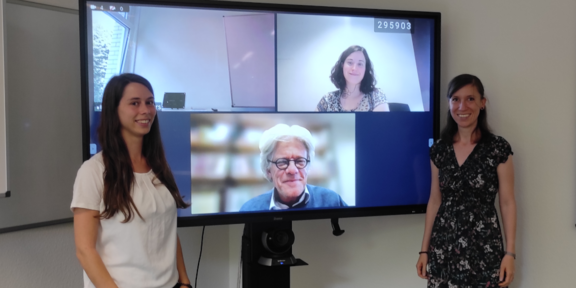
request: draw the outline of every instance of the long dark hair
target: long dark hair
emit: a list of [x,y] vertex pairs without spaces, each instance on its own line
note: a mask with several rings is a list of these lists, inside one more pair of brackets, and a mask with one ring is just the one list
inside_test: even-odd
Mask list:
[[[471,85],[476,88],[482,99],[485,99],[484,94],[484,88],[482,83],[478,77],[470,74],[462,74],[457,76],[451,80],[448,86],[447,98],[450,102],[451,96],[466,85]],[[487,122],[487,115],[486,108],[480,110],[477,122],[477,125],[473,132],[478,135],[477,142],[480,142],[493,136]],[[441,139],[446,143],[453,143],[455,135],[458,131],[458,127],[449,110],[448,112],[446,125],[441,132]]]
[[[103,95],[101,121],[98,130],[98,139],[102,147],[102,155],[105,168],[104,175],[104,188],[103,199],[105,207],[99,218],[109,219],[119,212],[123,213],[125,217],[123,223],[129,222],[133,216],[133,209],[142,219],[142,217],[134,203],[130,193],[134,180],[134,172],[126,144],[121,134],[121,125],[118,113],[118,107],[126,86],[131,83],[138,83],[143,85],[153,94],[152,86],[146,79],[138,75],[127,73],[112,77],[106,86]],[[189,206],[182,198],[166,160],[160,134],[158,117],[156,115],[149,133],[143,137],[142,153],[158,180],[169,190],[175,200],[177,208],[185,208]]]
[[360,84],[360,91],[366,94],[373,92],[375,88],[376,82],[372,65],[369,57],[365,48],[357,45],[353,45],[343,51],[338,60],[332,69],[330,78],[332,82],[338,89],[343,91],[346,87],[346,80],[343,73],[343,66],[347,57],[351,54],[355,52],[360,51],[363,53],[366,60],[366,70],[363,78]]

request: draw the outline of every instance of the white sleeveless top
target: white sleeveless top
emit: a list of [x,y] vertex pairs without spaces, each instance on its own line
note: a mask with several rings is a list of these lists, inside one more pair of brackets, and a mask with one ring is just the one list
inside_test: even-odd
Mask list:
[[[147,173],[134,173],[135,179],[132,191],[132,198],[143,219],[134,211],[132,221],[125,223],[121,223],[124,219],[124,215],[120,212],[110,219],[101,219],[97,239],[96,248],[113,280],[121,288],[172,288],[178,282],[178,274],[176,266],[177,235],[176,226],[177,210],[175,201],[167,188],[156,178],[153,171]],[[104,163],[100,152],[84,163],[79,170],[74,184],[71,208],[82,208],[104,212],[103,191],[103,181]],[[84,288],[91,288],[95,287],[84,272]]]

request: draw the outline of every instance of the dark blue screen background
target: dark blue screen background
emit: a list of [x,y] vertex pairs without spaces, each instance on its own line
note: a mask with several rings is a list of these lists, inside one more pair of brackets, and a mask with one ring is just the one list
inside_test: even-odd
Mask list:
[[401,112],[397,113],[356,113],[356,207],[410,205],[427,203],[430,189],[430,177],[429,152],[428,140],[433,137],[432,120],[432,112]]

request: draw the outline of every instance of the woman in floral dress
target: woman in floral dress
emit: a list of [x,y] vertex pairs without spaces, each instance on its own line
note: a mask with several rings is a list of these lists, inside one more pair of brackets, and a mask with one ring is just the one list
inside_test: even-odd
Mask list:
[[[505,139],[491,133],[487,124],[483,84],[476,76],[464,74],[454,78],[449,84],[448,95],[450,106],[447,125],[441,133],[441,137],[430,149],[432,176],[431,193],[427,209],[424,235],[419,259],[416,266],[419,277],[428,279],[428,287],[447,288],[507,287],[514,278],[516,211],[514,192],[514,172],[511,146]],[[494,202],[498,194],[503,223],[506,245],[504,243]]]

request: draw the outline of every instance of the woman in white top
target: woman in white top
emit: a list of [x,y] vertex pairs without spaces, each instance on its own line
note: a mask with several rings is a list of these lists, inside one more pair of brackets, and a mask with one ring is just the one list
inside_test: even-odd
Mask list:
[[180,243],[176,230],[177,209],[190,206],[182,199],[166,160],[161,140],[152,87],[146,79],[134,74],[122,74],[111,79],[104,90],[101,119],[98,135],[102,150],[82,165],[78,172],[75,183],[71,208],[74,213],[74,230],[77,256],[84,270],[84,287],[155,288],[192,287],[186,272]]

